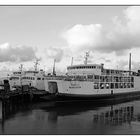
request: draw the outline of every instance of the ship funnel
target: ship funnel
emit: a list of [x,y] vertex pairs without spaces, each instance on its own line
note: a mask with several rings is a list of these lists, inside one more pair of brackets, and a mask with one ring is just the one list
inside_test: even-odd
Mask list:
[[73,58],[72,56],[71,65],[72,67],[73,64]]
[[129,55],[129,75],[131,72],[131,52]]
[[56,75],[55,69],[55,65],[56,59],[54,59],[54,63],[53,70],[53,75]]

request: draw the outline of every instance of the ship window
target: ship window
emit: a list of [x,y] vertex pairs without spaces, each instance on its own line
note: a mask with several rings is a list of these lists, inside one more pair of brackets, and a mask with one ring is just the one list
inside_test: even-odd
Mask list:
[[121,88],[121,83],[118,83],[118,88]]
[[111,69],[111,73],[114,73],[113,69],[112,71]]
[[105,82],[108,82],[108,76],[105,76]]
[[100,89],[104,89],[104,83],[100,83]]
[[125,82],[124,84],[124,88],[127,88],[127,86]]
[[124,77],[121,77],[121,82],[124,82]]
[[109,76],[109,82],[112,82],[112,76]]
[[120,88],[123,88],[123,83],[121,83],[120,86]]
[[102,80],[102,76],[100,76],[100,82],[104,82]]
[[131,82],[134,82],[134,77],[131,77]]
[[115,83],[115,88],[118,88],[118,83]]
[[127,82],[127,77],[124,77],[124,82]]
[[99,79],[99,75],[95,75],[95,79]]
[[111,72],[108,70],[106,70],[106,74],[109,74]]
[[109,89],[109,83],[106,83],[106,89]]
[[134,88],[134,83],[131,83],[131,87]]
[[104,82],[104,78],[105,80],[104,76],[100,76],[100,82]]
[[41,80],[42,79],[38,77],[37,80]]
[[110,77],[110,82],[112,82],[112,78],[113,79],[111,75]]
[[10,80],[18,80],[20,78],[18,77],[11,77]]
[[130,83],[127,83],[127,87],[130,88]]
[[94,89],[99,89],[99,83],[94,83]]
[[41,79],[44,80],[44,78]]
[[88,80],[89,79],[93,79],[93,75],[87,75]]
[[107,76],[106,82],[110,82],[110,76]]
[[114,83],[111,83],[111,86],[110,86],[112,90],[114,87]]
[[118,82],[118,77],[116,77],[116,82]]
[[121,82],[121,77],[119,77],[119,82]]

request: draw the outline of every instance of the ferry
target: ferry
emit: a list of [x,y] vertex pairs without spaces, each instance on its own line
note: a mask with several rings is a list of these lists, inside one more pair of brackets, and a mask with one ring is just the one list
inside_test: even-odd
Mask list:
[[34,88],[38,90],[45,90],[44,79],[45,75],[45,71],[41,69],[42,70],[38,70],[37,66],[39,63],[38,64],[39,60],[40,59],[36,59],[35,63],[35,67],[34,65],[35,69],[33,70],[31,70],[23,71],[23,65],[21,64],[22,65],[18,68],[21,70],[17,71],[14,71],[12,75],[9,78],[9,82],[11,89],[15,89],[13,88],[19,86],[27,85]]
[[99,101],[118,99],[128,99],[132,97],[140,97],[140,71],[139,69],[136,73],[135,71],[131,71],[131,54],[130,52],[129,63],[129,70],[108,69],[104,68],[104,64],[90,64],[86,63],[88,62],[89,53],[86,53],[84,64],[74,65],[68,66],[67,69],[67,75],[63,76],[53,76],[52,78],[48,79],[45,80],[45,90],[49,92],[49,94],[51,97],[51,99],[54,99],[58,101],[75,101],[80,100],[78,101],[89,100],[95,100],[93,101],[101,100]]

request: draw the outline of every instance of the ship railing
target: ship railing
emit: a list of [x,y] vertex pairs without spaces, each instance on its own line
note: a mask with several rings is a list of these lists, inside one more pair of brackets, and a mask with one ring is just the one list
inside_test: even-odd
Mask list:
[[47,79],[45,80],[64,80],[66,76],[49,76],[45,78]]
[[102,76],[130,76],[130,74],[126,73],[113,74],[111,74],[101,73]]
[[93,82],[94,80],[94,76],[93,78],[89,78],[86,76],[77,76],[79,75],[75,76],[71,76],[65,75],[67,76],[50,76],[46,77],[46,80],[58,80],[71,81],[89,81]]
[[79,76],[71,77],[73,76],[69,76],[65,78],[65,81],[94,81],[94,78],[88,78],[85,76]]

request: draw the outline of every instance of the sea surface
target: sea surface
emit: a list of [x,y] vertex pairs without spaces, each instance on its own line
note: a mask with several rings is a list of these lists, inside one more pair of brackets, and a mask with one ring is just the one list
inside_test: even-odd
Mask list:
[[70,104],[63,103],[59,104],[54,102],[41,101],[36,103],[18,104],[14,104],[10,103],[4,107],[4,103],[0,102],[0,134],[34,134],[32,135],[41,134],[47,135],[64,134],[83,135],[90,134],[92,135],[97,134],[101,135],[110,134],[140,134],[140,100],[133,100],[135,101],[124,102],[126,103],[108,104],[88,104],[88,102],[74,103],[68,103]]

